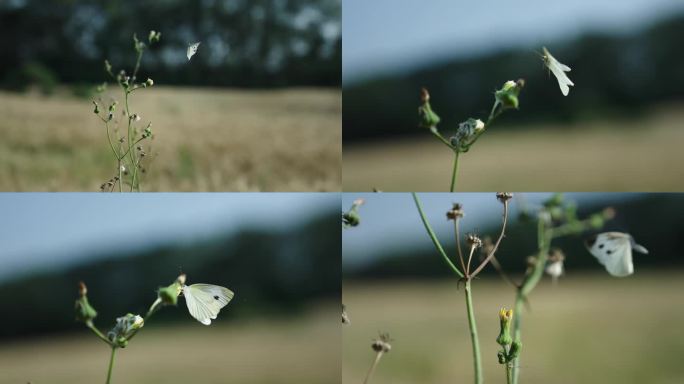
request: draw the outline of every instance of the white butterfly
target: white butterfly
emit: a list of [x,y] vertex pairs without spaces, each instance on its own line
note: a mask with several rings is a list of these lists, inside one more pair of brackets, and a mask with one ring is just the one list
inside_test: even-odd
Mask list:
[[189,61],[193,55],[195,55],[201,42],[197,42],[188,46],[186,54]]
[[552,72],[557,79],[560,88],[563,95],[567,96],[569,92],[569,86],[574,86],[574,83],[569,79],[565,73],[571,71],[571,68],[561,63],[554,58],[547,49],[546,47],[543,47],[543,53],[542,58],[546,67]]
[[194,284],[189,286],[183,284],[182,290],[189,312],[192,316],[204,325],[210,325],[212,319],[215,319],[222,308],[228,304],[234,296],[233,292],[225,287],[208,284]]
[[632,249],[644,254],[648,254],[648,250],[635,242],[631,235],[625,233],[615,232],[605,232],[592,237],[586,241],[586,245],[590,253],[598,259],[599,263],[605,266],[606,270],[613,276],[622,277],[630,275],[634,272],[632,257]]

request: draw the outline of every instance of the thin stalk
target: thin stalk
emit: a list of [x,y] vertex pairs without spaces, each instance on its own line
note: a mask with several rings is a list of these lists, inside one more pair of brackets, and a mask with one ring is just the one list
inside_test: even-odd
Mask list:
[[111,353],[108,370],[106,384],[110,384],[111,380],[112,372],[114,364],[115,355],[116,347],[112,346]]
[[465,264],[461,247],[460,237],[459,222],[460,217],[455,217],[454,220],[454,229],[455,241],[457,249],[457,252],[460,260],[461,266],[463,271],[466,271],[466,267]]
[[443,137],[439,132],[436,127],[431,127],[430,130],[431,133],[436,137],[444,144],[453,150],[455,148],[451,145],[450,141]]
[[506,374],[506,380],[507,384],[512,384],[513,380],[512,371],[512,365],[511,363],[507,363],[505,364]]
[[456,183],[458,168],[459,154],[461,153],[457,150],[454,150],[454,160],[450,188],[450,192],[454,192]]
[[501,232],[491,251],[480,264],[473,272],[471,277],[476,276],[487,264],[494,256],[505,234],[508,216],[508,202],[506,199],[503,203],[504,207],[503,212],[503,220]]
[[474,365],[474,380],[475,384],[482,384],[483,380],[482,367],[478,334],[474,313],[471,290],[471,283],[470,279],[466,279],[465,284],[466,303],[470,333],[473,353]]
[[375,359],[369,370],[363,383],[366,384],[369,382],[370,378],[371,377],[383,354],[382,350],[378,352]]
[[106,343],[111,346],[112,345],[109,339],[97,329],[94,325],[92,321],[86,321],[86,326],[97,335],[100,339]]
[[[128,148],[126,152],[130,157],[131,165],[134,169],[136,167],[135,154],[133,147],[135,144],[131,141],[132,137],[132,121],[129,109],[129,105],[128,98],[130,92],[126,89],[124,89],[125,97],[125,105],[127,118],[128,122],[127,131],[127,138]],[[137,173],[135,169],[131,171],[134,172],[131,179],[130,192],[133,192],[136,184],[136,180]]]
[[439,254],[441,255],[443,259],[447,264],[460,278],[464,277],[463,273],[454,265],[447,255],[436,236],[429,223],[423,211],[422,206],[415,192],[412,195],[422,221],[427,232]]

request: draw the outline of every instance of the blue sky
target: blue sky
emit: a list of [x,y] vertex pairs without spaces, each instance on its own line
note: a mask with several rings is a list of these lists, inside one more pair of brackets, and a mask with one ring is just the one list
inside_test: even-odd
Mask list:
[[[344,193],[342,201],[343,210],[348,209],[356,198],[363,198],[365,203],[359,210],[362,222],[360,226],[344,230],[342,239],[343,251],[343,268],[354,268],[396,251],[399,255],[409,249],[431,247],[431,242],[425,231],[410,193]],[[495,197],[495,193],[418,193],[427,217],[438,237],[444,239],[453,239],[453,226],[447,223],[445,213],[455,201],[463,205],[466,215],[462,223],[463,233],[485,230],[490,226],[500,223],[502,207]],[[588,203],[609,205],[616,202],[639,197],[637,193],[567,193],[565,199],[576,202],[581,207]],[[515,221],[523,205],[532,210],[539,208],[541,203],[553,195],[549,193],[516,193],[511,207],[512,221]]]
[[482,54],[506,47],[519,47],[525,49],[539,49],[543,44],[552,48],[554,43],[570,40],[590,31],[614,33],[628,33],[643,28],[657,20],[684,11],[684,0],[573,0],[569,1],[527,0],[523,1],[493,0],[464,1],[442,0],[413,1],[407,0],[343,0],[343,80],[345,84],[371,76],[397,71],[452,57],[464,57]]
[[294,225],[302,224],[316,214],[336,212],[339,206],[339,194],[273,193],[161,193],[128,195],[89,193],[0,193],[0,280],[33,271],[63,266],[107,255],[109,249],[116,248],[122,250],[142,248],[165,242],[187,242],[225,232],[229,233],[244,227],[260,227],[275,230],[287,229]]

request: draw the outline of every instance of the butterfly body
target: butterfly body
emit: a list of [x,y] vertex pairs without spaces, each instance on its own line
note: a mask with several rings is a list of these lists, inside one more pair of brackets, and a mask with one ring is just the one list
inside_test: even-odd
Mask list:
[[212,320],[216,318],[221,309],[227,305],[231,301],[234,296],[233,292],[225,287],[208,284],[195,284],[191,285],[183,285],[182,290],[189,312],[196,320],[205,325],[210,325]]
[[569,86],[574,86],[574,84],[568,77],[565,72],[570,72],[571,68],[561,63],[552,56],[545,46],[543,48],[543,52],[542,59],[546,67],[553,73],[557,80],[562,93],[566,97],[569,93]]
[[647,254],[648,250],[635,242],[631,235],[619,232],[605,232],[589,238],[585,243],[589,251],[606,269],[612,275],[618,277],[623,277],[631,275],[634,271],[632,259],[632,250],[642,253]]

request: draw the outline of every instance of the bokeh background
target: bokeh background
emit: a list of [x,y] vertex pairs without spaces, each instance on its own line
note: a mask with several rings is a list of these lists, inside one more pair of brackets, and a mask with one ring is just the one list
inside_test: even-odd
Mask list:
[[96,194],[20,194],[0,194],[0,212],[4,212],[0,232],[0,299],[4,303],[0,320],[0,383],[104,383],[110,349],[74,317],[74,305],[79,280],[87,283],[89,300],[98,312],[95,323],[104,333],[113,327],[115,318],[129,312],[144,314],[156,297],[156,288],[171,284],[181,271],[187,274],[188,284],[201,282],[226,286],[235,292],[235,297],[209,326],[202,325],[189,315],[183,297],[176,307],[165,307],[153,316],[128,347],[118,352],[112,380],[123,383],[332,383],[340,381],[340,275],[339,194],[159,194],[127,197]]
[[[145,43],[150,29],[161,32],[161,41],[145,51],[138,78],[153,78],[155,86],[134,93],[130,103],[143,120],[152,122],[155,135],[151,162],[143,188],[154,191],[339,191],[341,180],[340,128],[341,110],[341,0],[229,1],[163,1],[111,0],[96,2],[77,0],[9,0],[0,2],[0,104],[2,143],[0,147],[0,191],[97,191],[101,183],[109,179],[117,168],[107,143],[103,123],[91,112],[94,86],[110,80],[104,70],[104,60],[108,58],[117,73],[120,68],[131,74],[135,59],[132,36],[136,34]],[[186,46],[200,40],[200,49],[189,63],[186,57]],[[117,84],[110,84],[111,95],[123,103]]]
[[[520,110],[503,114],[467,155],[461,157],[459,191],[511,190],[632,191],[681,191],[684,172],[669,165],[684,160],[677,146],[684,138],[682,129],[684,90],[683,54],[680,47],[684,34],[684,3],[678,0],[576,1],[558,3],[541,0],[514,2],[495,0],[468,2],[433,0],[425,3],[387,0],[373,1],[345,0],[343,26],[343,122],[344,162],[343,183],[345,191],[370,191],[373,187],[386,191],[447,191],[453,154],[424,130],[417,128],[420,87],[430,89],[432,107],[442,118],[440,129],[448,138],[467,117],[486,119],[494,101],[493,92],[506,81],[524,78],[527,83],[520,97]],[[569,76],[576,85],[565,98],[561,93],[554,77],[546,72],[539,55],[545,45],[559,60],[573,68]]]
[[[684,316],[680,303],[684,272],[680,249],[683,232],[679,224],[684,203],[683,194],[568,193],[564,199],[578,204],[580,219],[606,207],[613,207],[617,214],[603,229],[628,232],[651,252],[647,255],[633,253],[635,273],[627,278],[612,278],[584,247],[583,240],[594,232],[557,239],[551,245],[564,250],[566,272],[555,286],[546,275],[530,295],[529,307],[524,313],[522,333],[523,348],[520,363],[521,383],[675,383],[681,381],[684,371],[679,358],[684,351],[681,326]],[[410,194],[389,193],[375,194],[344,193],[342,209],[347,209],[357,197],[366,201],[360,208],[361,225],[343,231],[343,299],[351,324],[343,327],[343,383],[361,383],[375,356],[370,343],[381,332],[389,332],[393,339],[391,352],[383,357],[371,382],[377,384],[472,382],[472,358],[463,291],[435,249],[423,226]],[[493,193],[418,193],[426,215],[448,255],[456,257],[453,226],[444,216],[454,202],[462,202],[465,215],[460,231],[495,236],[500,229],[502,207]],[[498,312],[501,307],[512,308],[516,292],[489,266],[473,283],[473,297],[482,353],[485,382],[505,382],[505,372],[497,360],[499,323]],[[510,226],[496,256],[508,274],[517,282],[525,271],[526,257],[536,253],[536,227],[534,222],[520,220],[521,213],[533,214],[551,194],[547,193],[516,194],[512,202]]]

